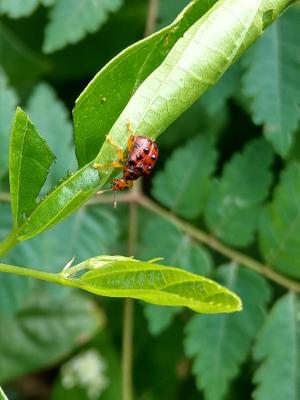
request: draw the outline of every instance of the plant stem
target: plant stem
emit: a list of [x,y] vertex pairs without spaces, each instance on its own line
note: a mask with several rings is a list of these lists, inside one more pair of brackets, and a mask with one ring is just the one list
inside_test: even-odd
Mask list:
[[0,202],[10,202],[10,194],[7,192],[0,192]]
[[205,232],[182,220],[172,213],[163,208],[146,196],[141,194],[138,199],[138,203],[142,206],[168,220],[184,231],[190,236],[200,242],[203,243],[241,265],[249,268],[261,274],[280,285],[292,291],[300,293],[300,283],[286,277],[276,272],[268,266],[255,260],[250,257],[231,248],[223,244],[216,239]]
[[18,275],[36,279],[54,283],[58,284],[77,288],[81,288],[81,284],[75,280],[70,279],[66,279],[59,274],[50,273],[38,270],[27,268],[20,267],[12,265],[0,263],[0,272],[6,273],[10,273]]
[[[123,400],[132,400],[133,398],[132,372],[133,368],[132,362],[133,356],[133,335],[134,313],[134,303],[133,299],[127,298],[124,302],[123,339],[122,348],[123,346],[122,363],[122,372],[123,376],[122,385]],[[138,206],[133,200],[129,207],[129,222],[128,245],[128,256],[135,256],[135,249],[138,236]],[[132,198],[137,199],[142,195],[141,188],[141,182],[137,182],[131,191],[130,191]]]
[[5,241],[0,242],[0,256],[2,256],[7,252],[16,244],[17,240],[16,234],[13,230],[4,240]]

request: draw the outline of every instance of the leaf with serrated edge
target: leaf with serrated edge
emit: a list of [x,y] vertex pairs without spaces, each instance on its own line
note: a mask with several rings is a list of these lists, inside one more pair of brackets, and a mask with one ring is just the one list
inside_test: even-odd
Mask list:
[[300,381],[299,370],[299,347],[300,339],[299,334],[300,330],[299,319],[300,306],[299,302],[299,298],[296,294],[290,293],[280,298],[274,305],[258,338],[254,351],[254,356],[255,360],[261,363],[255,372],[253,380],[257,386],[253,393],[253,400],[264,400],[268,399],[277,400],[287,399],[292,400],[299,400],[299,394]]
[[[202,247],[194,242],[183,232],[179,228],[167,221],[160,218],[151,218],[143,225],[141,246],[140,246],[139,257],[147,260],[158,255],[163,258],[162,262],[171,265],[179,265],[193,273],[206,275],[210,272],[212,265],[212,261],[208,252]],[[148,322],[149,331],[155,335],[159,334],[171,324],[175,315],[182,311],[181,307],[160,307],[147,303],[144,307],[144,312]]]
[[206,205],[205,220],[208,227],[218,238],[229,244],[242,247],[250,244],[254,238],[254,233],[257,227],[259,212],[262,201],[266,198],[271,180],[272,176],[270,170],[270,165],[273,159],[273,155],[271,147],[264,139],[257,139],[248,143],[242,153],[237,153],[233,157],[225,166],[221,179],[215,181],[211,188],[210,195]]
[[185,329],[185,338],[184,345],[186,355],[194,358],[192,371],[196,378],[197,387],[205,392],[205,400],[219,400],[225,398],[231,381],[236,377],[251,348],[252,341],[263,323],[266,311],[266,305],[269,298],[269,290],[265,279],[253,272],[233,264],[221,266],[216,277],[231,289],[236,291],[243,300],[243,312],[235,315],[209,316],[194,316],[188,323]]
[[300,228],[300,204],[299,200],[300,194],[300,164],[296,162],[292,162],[286,167],[281,176],[280,182],[275,191],[273,201],[264,209],[260,219],[259,228],[259,241],[262,254],[267,263],[283,273],[291,276],[295,278],[300,278],[300,238],[299,234]]
[[79,41],[88,33],[92,33],[98,30],[103,23],[107,20],[109,13],[117,11],[124,2],[121,0],[76,0],[76,3],[72,0],[57,0],[49,13],[50,21],[46,27],[43,48],[44,52],[48,53],[63,48],[69,43],[73,44]]
[[18,97],[14,89],[9,86],[7,78],[4,71],[0,66],[0,141],[1,145],[0,156],[0,178],[6,174],[8,170],[8,160],[9,138],[9,132],[14,115],[16,106],[18,102]]
[[14,18],[26,17],[33,13],[36,8],[37,8],[39,4],[44,4],[42,5],[49,6],[51,5],[57,0],[6,0],[1,0],[0,5],[0,14],[7,14],[9,17]]
[[105,66],[98,73],[81,94],[76,101],[74,112],[74,132],[77,158],[80,167],[95,158],[107,134],[136,89],[146,78],[163,60],[175,43],[193,23],[208,11],[217,0],[197,0],[190,3],[170,26],[140,41],[125,49]]
[[10,190],[12,199],[12,209],[14,217],[14,226],[19,227],[26,218],[37,206],[36,199],[47,177],[49,169],[55,158],[44,139],[39,134],[37,130],[26,114],[18,107],[16,114],[11,133],[9,160]]
[[300,11],[299,7],[294,7],[289,10],[271,27],[267,31],[254,47],[250,50],[244,60],[244,64],[247,69],[243,78],[243,91],[245,95],[251,98],[250,109],[253,119],[256,124],[263,124],[265,136],[273,145],[275,150],[282,156],[286,156],[293,143],[294,135],[300,120],[300,78],[299,74],[300,66],[300,58],[295,55],[300,53],[300,44],[299,40],[300,32]]
[[198,275],[193,274],[182,269],[134,260],[110,262],[100,268],[97,268],[97,258],[87,260],[87,262],[80,264],[86,268],[96,268],[86,273],[79,278],[75,280],[77,286],[83,289],[99,295],[114,297],[129,297],[139,299],[154,304],[173,306],[185,306],[197,312],[208,313],[233,312],[241,310],[241,301],[235,294],[213,281]]
[[156,199],[176,213],[186,218],[192,219],[198,217],[202,211],[209,192],[210,182],[210,177],[215,168],[217,155],[213,142],[213,137],[208,135],[202,135],[189,141],[185,146],[175,150],[166,163],[164,170],[156,175],[153,182],[152,194]]

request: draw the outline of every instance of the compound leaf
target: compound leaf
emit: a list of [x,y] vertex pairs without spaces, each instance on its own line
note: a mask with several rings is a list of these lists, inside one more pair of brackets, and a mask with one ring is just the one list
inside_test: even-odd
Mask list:
[[205,213],[205,219],[208,227],[216,236],[225,242],[237,246],[246,246],[252,242],[258,221],[258,216],[262,201],[266,198],[271,180],[272,176],[269,170],[273,157],[272,149],[264,139],[258,139],[248,143],[241,154],[237,154],[225,165],[223,174],[220,180],[216,180],[212,186]]
[[[144,259],[151,259],[155,257],[162,257],[164,263],[171,265],[179,265],[188,270],[194,273],[204,275],[208,275],[211,269],[212,261],[208,252],[199,245],[195,244],[186,234],[166,220],[156,218],[150,220],[143,228],[142,234],[141,249],[139,256]],[[174,316],[183,310],[178,307],[160,307],[147,303],[144,307],[144,312],[147,319],[150,332],[155,335],[159,334],[169,326],[173,320]]]
[[246,95],[251,98],[251,104],[250,108],[253,119],[255,123],[264,125],[264,133],[275,149],[282,156],[286,156],[293,142],[294,135],[300,120],[300,79],[299,75],[300,65],[300,58],[294,55],[300,54],[300,44],[299,42],[300,30],[299,20],[300,16],[300,11],[299,7],[292,7],[273,25],[272,25],[258,42],[253,47],[244,59],[244,63],[247,69],[243,79],[243,90]]
[[67,297],[55,299],[51,299],[41,291],[36,295],[32,295],[21,308],[18,313],[12,316],[1,316],[0,345],[0,382],[3,383],[27,373],[52,365],[64,357],[79,345],[89,340],[96,332],[103,323],[103,318],[92,302],[71,291]]
[[10,189],[12,200],[12,209],[14,217],[14,226],[19,227],[26,218],[37,206],[36,199],[47,177],[49,169],[55,158],[54,154],[50,150],[46,142],[39,134],[36,128],[25,113],[18,107],[16,114],[11,133],[9,160],[10,184]]
[[121,0],[78,0],[75,2],[72,0],[56,0],[54,5],[49,14],[50,21],[46,27],[45,34],[45,38],[43,46],[43,51],[47,53],[63,48],[69,43],[73,44],[79,41],[88,33],[92,33],[98,30],[108,18],[109,13],[117,11],[124,2]]
[[8,170],[8,161],[9,139],[9,133],[18,100],[18,96],[13,88],[9,86],[7,78],[4,71],[0,66],[0,141],[1,145],[0,158],[0,178],[6,174]]
[[240,299],[233,293],[213,281],[198,275],[193,274],[182,269],[129,259],[122,258],[122,259],[103,262],[103,258],[97,257],[89,260],[79,265],[80,267],[92,269],[77,279],[72,278],[74,285],[83,289],[99,295],[114,297],[130,297],[145,301],[153,304],[173,306],[185,306],[197,312],[208,313],[230,312],[239,311],[241,307]]
[[272,202],[264,209],[260,219],[259,228],[259,239],[262,255],[269,265],[286,274],[296,278],[300,278],[300,239],[299,235],[300,227],[300,205],[298,200],[300,195],[300,165],[296,162],[291,162],[282,174],[280,182],[277,188]]
[[[291,293],[282,297],[276,302],[267,319],[254,349],[254,358],[260,365],[254,375],[254,382],[257,386],[253,393],[254,400],[265,400],[266,398],[274,400],[280,400],[284,398],[292,400],[297,400],[299,397],[299,391],[300,379],[298,367],[298,362],[300,354],[299,344],[300,342],[299,331],[300,333],[299,317],[300,307],[298,295]],[[283,345],[288,343],[288,346]]]
[[203,135],[189,141],[185,146],[175,150],[171,156],[167,161],[163,171],[156,174],[152,191],[153,196],[163,204],[176,213],[186,218],[192,219],[198,217],[202,211],[210,189],[210,177],[215,168],[217,155],[213,142],[213,136]]
[[57,158],[56,162],[51,169],[48,177],[46,189],[49,189],[55,185],[62,177],[66,175],[68,170],[72,170],[75,167],[74,150],[71,145],[73,141],[72,127],[67,110],[63,102],[58,99],[53,89],[47,83],[41,83],[36,86],[31,96],[27,105],[27,110],[30,117],[35,123],[39,131],[43,132],[43,136],[46,140],[50,147],[54,152]]
[[251,348],[251,343],[264,320],[265,316],[266,305],[269,298],[269,291],[266,281],[262,277],[255,273],[233,264],[222,266],[218,272],[217,278],[239,294],[243,301],[243,312],[235,315],[209,316],[194,316],[186,326],[184,346],[186,355],[193,358],[193,372],[196,378],[197,387],[205,392],[205,400],[219,400],[225,398],[231,381],[236,377]]

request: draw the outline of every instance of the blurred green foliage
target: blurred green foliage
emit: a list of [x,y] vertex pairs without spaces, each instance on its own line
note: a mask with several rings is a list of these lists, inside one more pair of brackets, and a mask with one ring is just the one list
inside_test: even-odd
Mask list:
[[[182,218],[234,248],[242,248],[244,253],[295,279],[300,277],[299,233],[300,161],[299,142],[300,98],[300,6],[296,4],[286,11],[223,77],[159,137],[160,157],[152,177],[143,182],[144,192]],[[136,398],[144,400],[159,399],[219,400],[234,399],[276,400],[293,397],[299,382],[297,367],[299,344],[298,330],[299,298],[234,262],[226,265],[222,255],[198,243],[186,232],[160,216],[138,208],[138,236],[134,249],[141,259],[164,257],[163,264],[179,265],[193,272],[214,278],[238,293],[244,302],[244,311],[238,315],[199,316],[181,308],[170,308],[136,304],[134,352],[134,377]],[[10,206],[6,203],[8,190],[8,153],[9,131],[16,105],[22,105],[58,158],[43,188],[43,195],[76,166],[71,123],[71,110],[76,98],[97,71],[125,47],[143,38],[149,2],[139,0],[99,1],[79,0],[64,19],[64,11],[71,0],[1,0],[0,6],[0,239],[4,238],[11,226]],[[122,306],[119,300],[107,300],[83,295],[68,289],[1,273],[0,280],[0,382],[11,399],[100,399],[120,400],[120,367]],[[115,211],[111,205],[96,204],[86,206],[52,229],[16,246],[2,260],[12,264],[36,267],[57,273],[75,254],[77,263],[99,254],[127,254],[129,219],[127,205],[119,204]],[[65,377],[69,360],[82,359],[80,372],[83,379],[88,368],[86,352],[96,349],[97,358],[105,365],[101,378],[108,384],[93,397],[85,385],[72,386]],[[160,0],[157,28],[168,24],[189,1]],[[27,179],[35,179],[33,173]]]

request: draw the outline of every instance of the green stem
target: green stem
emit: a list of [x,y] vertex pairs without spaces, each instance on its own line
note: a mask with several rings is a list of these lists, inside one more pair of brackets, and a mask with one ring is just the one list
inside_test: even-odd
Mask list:
[[45,272],[43,271],[30,269],[7,264],[0,263],[0,272],[6,273],[10,273],[18,275],[36,279],[45,281],[62,285],[67,286],[78,288],[82,288],[82,285],[77,281],[73,279],[65,279],[62,275]]
[[155,213],[168,220],[188,234],[191,237],[200,242],[205,244],[211,248],[222,254],[241,265],[249,268],[263,275],[274,282],[286,288],[295,292],[300,293],[300,284],[276,272],[270,267],[251,258],[223,244],[216,239],[205,232],[182,220],[169,211],[160,206],[149,198],[143,195],[140,195],[137,201],[142,207],[146,208]]
[[6,238],[4,241],[0,242],[0,256],[2,256],[10,250],[17,242],[17,237],[15,232],[13,230]]

